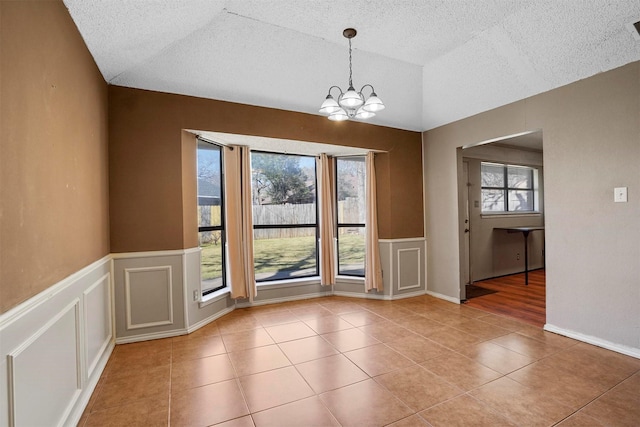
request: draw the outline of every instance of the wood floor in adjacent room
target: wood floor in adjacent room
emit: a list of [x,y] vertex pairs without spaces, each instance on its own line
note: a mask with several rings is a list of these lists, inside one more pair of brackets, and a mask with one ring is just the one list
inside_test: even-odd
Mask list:
[[491,294],[473,298],[468,300],[465,305],[495,314],[507,316],[540,327],[544,326],[546,319],[545,269],[529,271],[528,285],[526,287],[524,273],[505,276],[472,283],[479,287],[492,290],[497,292]]

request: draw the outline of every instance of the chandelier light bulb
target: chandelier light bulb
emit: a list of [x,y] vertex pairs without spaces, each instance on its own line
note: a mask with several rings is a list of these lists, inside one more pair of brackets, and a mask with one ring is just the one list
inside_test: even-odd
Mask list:
[[326,114],[330,114],[339,111],[341,108],[337,102],[335,100],[331,94],[328,94],[319,111],[321,113]]
[[351,109],[356,109],[361,106],[364,102],[361,95],[357,92],[355,90],[351,85],[345,94],[343,94],[339,100],[339,104],[344,108]]
[[372,117],[375,116],[375,113],[367,110],[362,107],[357,110],[357,111],[354,116],[354,118],[359,119],[367,119]]
[[329,114],[328,119],[334,121],[345,121],[349,119],[349,115],[347,113],[344,109],[340,108],[339,110],[333,113]]
[[378,98],[374,91],[371,95],[368,99],[367,99],[363,107],[364,110],[372,112],[382,111],[385,107],[385,106],[382,101]]

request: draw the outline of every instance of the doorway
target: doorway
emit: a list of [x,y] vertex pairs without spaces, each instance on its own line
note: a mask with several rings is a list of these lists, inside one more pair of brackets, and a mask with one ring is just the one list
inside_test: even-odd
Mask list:
[[[523,281],[519,288],[512,289],[523,296],[538,308],[545,303],[544,288],[544,233],[532,233],[527,245],[528,251],[529,270],[542,270],[536,277],[536,286],[525,286],[523,277],[525,252],[521,233],[508,235],[504,228],[544,227],[544,183],[542,130],[536,130],[467,145],[458,149],[458,183],[460,271],[460,301],[465,302],[493,299],[491,306],[501,313],[508,311],[506,306],[512,298],[499,298],[500,283],[490,283],[485,281],[501,279],[504,283]],[[488,172],[504,169],[504,177],[499,184],[505,186],[502,193],[489,188],[497,184],[487,184]],[[521,190],[525,187],[516,177],[520,171],[528,171],[530,187],[527,191]],[[491,205],[489,196],[492,192],[501,194]],[[522,203],[523,194],[527,196],[529,205]]]

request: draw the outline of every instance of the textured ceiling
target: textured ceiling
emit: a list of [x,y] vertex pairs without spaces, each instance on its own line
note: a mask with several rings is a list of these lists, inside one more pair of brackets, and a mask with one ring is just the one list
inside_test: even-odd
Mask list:
[[353,82],[357,88],[369,82],[388,107],[368,122],[409,130],[426,130],[606,71],[640,59],[640,45],[629,24],[640,20],[640,1],[631,0],[279,0],[63,0],[107,82],[116,85],[203,97],[315,114],[332,84],[346,89],[348,78],[348,42],[342,35],[343,28],[354,27],[359,31],[353,42]]

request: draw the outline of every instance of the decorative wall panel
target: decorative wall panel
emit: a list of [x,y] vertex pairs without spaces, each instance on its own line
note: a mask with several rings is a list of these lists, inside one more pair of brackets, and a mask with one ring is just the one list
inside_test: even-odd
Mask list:
[[79,337],[79,301],[77,300],[65,308],[15,350],[8,355],[10,418],[12,426],[32,426],[59,425],[64,423],[82,389],[81,356]]
[[52,426],[77,424],[114,347],[111,273],[110,273],[111,257],[105,257],[71,275],[30,299],[0,315],[0,426]]
[[420,248],[410,248],[406,249],[399,249],[397,252],[397,258],[398,272],[397,277],[398,291],[402,290],[420,288],[422,284],[421,275],[421,263],[425,262],[423,260]]
[[110,278],[110,274],[106,274],[97,281],[86,290],[83,293],[86,353],[87,369],[87,377],[92,375],[102,355],[109,344],[113,340],[111,292]]
[[172,272],[170,264],[162,266],[125,269],[125,287],[126,319],[127,329],[136,329],[173,324]]

